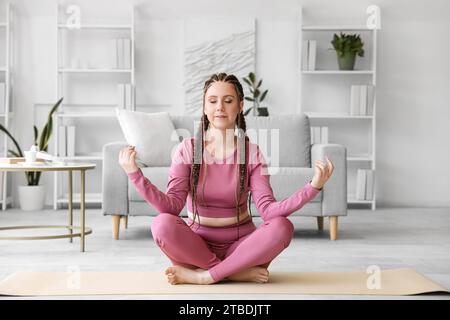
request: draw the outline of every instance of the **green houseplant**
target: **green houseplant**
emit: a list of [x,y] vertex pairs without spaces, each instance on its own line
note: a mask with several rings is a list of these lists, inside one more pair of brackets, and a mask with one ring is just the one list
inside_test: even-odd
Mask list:
[[[21,208],[24,210],[39,210],[43,208],[45,195],[43,186],[39,186],[39,181],[41,176],[41,172],[25,172],[28,186],[19,186],[19,195]],[[62,102],[63,98],[61,98],[52,107],[48,115],[47,121],[40,134],[36,126],[34,124],[34,144],[38,146],[38,150],[47,152],[49,140],[52,133],[52,116]],[[17,141],[7,129],[0,123],[0,130],[4,132],[12,141],[15,146],[16,151],[8,149],[8,156],[20,157],[24,157],[22,149]]]
[[250,108],[243,114],[246,115],[253,109],[253,115],[264,116],[269,116],[268,112],[267,107],[261,107],[260,104],[265,98],[268,92],[268,89],[261,93],[260,89],[263,79],[257,80],[256,75],[252,72],[250,72],[247,77],[244,77],[243,80],[249,87],[250,93],[251,91],[251,96],[245,96],[245,100],[253,102],[253,107]]
[[354,34],[345,34],[340,31],[340,35],[334,34],[331,43],[333,47],[337,54],[337,57],[340,70],[353,70],[356,58],[356,54],[357,55],[364,58],[364,50],[363,48],[364,44],[361,39],[360,35]]

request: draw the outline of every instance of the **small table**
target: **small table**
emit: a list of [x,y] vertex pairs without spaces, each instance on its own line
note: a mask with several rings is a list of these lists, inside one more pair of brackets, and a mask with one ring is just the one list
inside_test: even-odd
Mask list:
[[[69,162],[62,164],[56,164],[48,162],[41,165],[11,164],[0,164],[0,171],[20,172],[41,171],[68,171],[68,185],[69,189],[68,193],[69,225],[65,226],[51,226],[45,225],[23,226],[18,226],[0,227],[0,231],[7,230],[23,229],[56,228],[64,228],[69,229],[69,234],[64,234],[49,236],[14,237],[0,237],[0,240],[36,240],[51,239],[70,238],[70,243],[74,237],[80,237],[80,251],[85,252],[85,235],[91,234],[92,230],[85,226],[85,174],[86,170],[92,169],[96,168],[96,164],[88,163]],[[80,171],[81,180],[80,205],[80,227],[73,226],[73,206],[72,183],[72,171]],[[79,229],[79,233],[73,233],[73,229]]]

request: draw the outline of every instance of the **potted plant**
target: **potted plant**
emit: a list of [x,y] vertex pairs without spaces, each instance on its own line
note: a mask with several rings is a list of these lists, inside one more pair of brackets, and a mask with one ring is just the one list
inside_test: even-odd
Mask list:
[[[40,186],[39,183],[41,172],[25,172],[26,177],[28,184],[25,186],[19,186],[19,199],[21,210],[43,210],[45,198],[44,186]],[[39,137],[39,132],[36,126],[34,126],[34,145],[38,146],[38,150],[47,152],[49,140],[52,132],[52,116],[61,103],[63,99],[61,97],[51,109],[48,115],[47,123],[46,123]],[[6,128],[0,123],[0,130],[4,132],[12,141],[18,151],[8,149],[8,156],[20,157],[24,157],[22,149],[16,140]]]
[[243,114],[246,115],[253,109],[253,115],[262,116],[269,116],[267,107],[261,107],[260,105],[267,95],[268,89],[261,93],[260,88],[263,80],[262,79],[258,81],[254,73],[250,72],[247,77],[242,78],[246,84],[248,84],[250,91],[252,95],[247,97],[246,95],[245,100],[253,102],[253,107],[250,108]]
[[337,54],[338,63],[340,70],[353,70],[356,58],[356,54],[357,55],[364,58],[364,51],[363,46],[364,44],[361,39],[360,35],[354,34],[345,34],[340,31],[340,35],[334,34],[331,43],[333,47]]

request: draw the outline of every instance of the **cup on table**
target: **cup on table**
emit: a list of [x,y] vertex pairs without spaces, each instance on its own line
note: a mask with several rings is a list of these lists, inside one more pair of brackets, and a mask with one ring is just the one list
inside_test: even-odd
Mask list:
[[37,151],[24,151],[25,157],[25,162],[28,163],[32,163],[36,162]]

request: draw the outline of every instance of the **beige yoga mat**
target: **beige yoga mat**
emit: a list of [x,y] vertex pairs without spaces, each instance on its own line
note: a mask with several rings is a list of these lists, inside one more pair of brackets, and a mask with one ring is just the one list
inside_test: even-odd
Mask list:
[[77,273],[55,272],[15,272],[0,282],[0,295],[27,296],[91,295],[131,295],[186,294],[304,294],[331,295],[410,295],[434,292],[449,292],[449,291],[412,269],[406,268],[382,270],[378,273],[369,274],[363,271],[357,272],[271,272],[269,282],[264,284],[252,283],[241,283],[228,281],[210,285],[169,285],[163,272],[83,272]]

